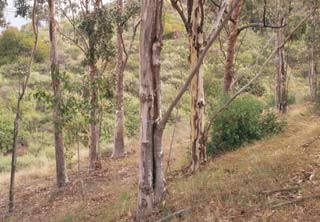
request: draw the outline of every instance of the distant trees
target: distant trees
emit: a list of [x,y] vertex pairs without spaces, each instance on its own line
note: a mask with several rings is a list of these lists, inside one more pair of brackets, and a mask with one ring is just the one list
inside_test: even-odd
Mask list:
[[[14,27],[9,27],[4,30],[0,36],[0,66],[6,64],[11,64],[16,61],[19,56],[25,56],[30,55],[34,43],[34,39],[33,35],[28,32],[24,30],[20,31]],[[49,49],[48,45],[43,41],[39,41],[37,49],[35,53],[35,62],[41,63],[45,61],[49,56]]]

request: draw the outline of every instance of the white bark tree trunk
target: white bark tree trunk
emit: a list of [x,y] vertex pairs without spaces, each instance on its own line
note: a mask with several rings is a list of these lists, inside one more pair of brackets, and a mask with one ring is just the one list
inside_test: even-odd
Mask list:
[[161,201],[165,191],[165,187],[162,167],[162,139],[163,129],[159,125],[159,121],[161,117],[160,102],[160,54],[162,46],[162,12],[163,0],[142,0],[141,15],[140,46],[140,88],[139,92],[140,96],[140,116],[141,120],[140,131],[140,153],[138,203],[138,220],[140,220],[146,215],[152,212],[153,208]]

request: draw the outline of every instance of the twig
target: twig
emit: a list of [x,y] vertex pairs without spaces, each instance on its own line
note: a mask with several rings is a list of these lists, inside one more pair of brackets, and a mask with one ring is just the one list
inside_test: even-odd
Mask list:
[[169,220],[175,217],[180,217],[186,214],[191,212],[192,210],[192,208],[191,207],[187,207],[189,208],[182,209],[175,212],[171,214],[170,214],[163,218],[157,221],[158,222],[164,222]]
[[316,137],[311,140],[307,142],[302,145],[301,146],[301,147],[306,148],[313,144],[315,142],[320,139],[320,136],[318,136]]
[[298,186],[297,186],[295,187],[286,188],[271,190],[262,191],[259,193],[269,195],[276,193],[282,192],[286,192],[298,190],[302,187]]
[[179,112],[179,110],[180,109],[176,108],[176,112],[175,123],[174,123],[172,135],[170,144],[169,153],[168,157],[167,164],[165,172],[166,177],[167,175],[167,174],[169,167],[171,172],[171,169],[170,164],[171,158],[173,145],[176,129],[177,120]]
[[292,204],[299,203],[309,199],[316,199],[320,198],[320,194],[314,194],[316,195],[311,195],[299,198],[289,201],[281,203],[267,207],[267,208],[271,209],[275,209],[285,206]]

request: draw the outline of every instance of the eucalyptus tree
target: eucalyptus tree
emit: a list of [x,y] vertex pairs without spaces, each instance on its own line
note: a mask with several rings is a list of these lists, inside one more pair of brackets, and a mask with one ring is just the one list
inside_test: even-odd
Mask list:
[[59,70],[59,65],[57,59],[57,26],[55,18],[55,0],[48,0],[49,10],[49,28],[50,50],[50,63],[52,83],[53,93],[53,114],[54,136],[55,145],[56,167],[56,173],[57,183],[58,187],[62,187],[67,184],[68,180],[66,169],[65,158],[64,154],[63,133],[63,121],[61,108],[62,106],[61,83],[61,76]]
[[162,26],[162,14],[163,0],[141,0],[141,17],[140,40],[140,87],[139,91],[140,103],[140,150],[139,173],[138,198],[138,210],[137,214],[139,222],[147,214],[151,213],[156,205],[160,204],[166,191],[163,173],[162,158],[163,157],[162,142],[163,132],[170,116],[172,112],[188,88],[193,79],[197,74],[209,49],[229,19],[234,8],[234,5],[227,14],[223,20],[224,11],[226,7],[226,0],[223,1],[215,21],[207,38],[205,47],[201,50],[199,58],[182,87],[176,96],[171,102],[167,110],[161,115],[160,91],[161,87],[160,83],[161,51],[163,43],[162,38],[163,27]]
[[4,10],[7,5],[7,1],[5,0],[0,0],[0,27],[2,27],[6,25],[6,21],[4,15]]
[[[311,101],[315,101],[318,94],[318,62],[320,49],[318,44],[316,43],[320,41],[319,34],[319,29],[320,27],[319,22],[320,22],[319,18],[319,14],[316,10],[311,16],[307,24],[306,34],[305,37],[305,41],[308,48],[309,54],[309,70],[308,74],[310,91]],[[313,0],[311,1],[306,1],[307,6],[311,8],[315,8],[319,7],[319,0]]]
[[[14,204],[14,192],[15,180],[16,166],[17,156],[16,152],[18,143],[19,136],[19,132],[21,116],[21,108],[23,99],[26,93],[31,73],[32,65],[33,63],[38,42],[38,29],[37,10],[38,4],[37,0],[34,0],[31,14],[32,20],[32,28],[34,36],[34,43],[30,55],[29,60],[20,66],[17,72],[17,75],[19,79],[19,85],[18,96],[15,113],[16,112],[14,123],[13,137],[12,148],[11,153],[12,151],[11,172],[10,178],[9,199],[9,213],[13,212]],[[17,8],[17,15],[26,16],[27,10],[30,8],[26,8],[21,11],[20,8]]]
[[99,112],[99,86],[103,80],[101,79],[104,68],[98,69],[98,65],[101,63],[105,65],[110,62],[114,55],[114,47],[112,43],[114,19],[114,10],[111,10],[109,3],[103,5],[101,0],[89,1],[81,0],[80,2],[74,1],[69,1],[61,2],[59,6],[60,11],[65,19],[67,19],[72,27],[71,33],[63,33],[60,29],[59,33],[65,38],[73,43],[81,50],[84,55],[83,65],[88,66],[88,74],[89,108],[88,113],[89,111],[89,155],[88,162],[89,170],[94,170],[101,167],[101,165],[97,151],[100,136],[98,110]]
[[137,29],[140,23],[140,18],[135,24],[133,21],[133,28],[130,40],[129,46],[126,48],[124,37],[124,29],[128,26],[128,22],[130,18],[136,15],[139,9],[138,3],[134,1],[127,1],[126,3],[122,0],[117,0],[116,19],[116,33],[117,37],[116,44],[116,49],[117,53],[116,60],[116,74],[117,78],[116,101],[115,128],[114,133],[114,144],[112,156],[114,158],[120,157],[124,155],[124,131],[125,129],[124,124],[125,120],[124,111],[124,72],[131,52]]
[[[201,67],[198,72],[191,81],[189,89],[191,98],[190,105],[190,112],[191,144],[191,170],[194,171],[199,167],[200,163],[206,161],[207,157],[205,148],[201,144],[200,138],[203,133],[205,117],[205,100],[203,80],[203,71]],[[204,0],[186,1],[186,6],[183,5],[183,1],[177,0],[171,0],[171,3],[180,16],[188,35],[189,49],[189,70],[193,70],[199,59],[200,53],[203,48],[205,43],[204,30],[203,31],[204,25],[205,13],[204,6],[205,2]]]

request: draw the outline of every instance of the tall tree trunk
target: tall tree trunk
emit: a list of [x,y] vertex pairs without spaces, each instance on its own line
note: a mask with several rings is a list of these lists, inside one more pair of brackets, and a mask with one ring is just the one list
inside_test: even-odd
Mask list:
[[90,129],[90,138],[89,151],[89,155],[88,160],[89,170],[95,170],[101,167],[99,159],[97,153],[97,147],[98,143],[97,140],[99,137],[98,132],[99,134],[99,125],[97,116],[98,104],[98,97],[97,92],[98,88],[97,83],[97,69],[95,64],[91,64],[89,65],[90,87],[90,115],[89,119]]
[[[201,162],[206,161],[207,158],[206,153],[205,146],[201,146],[200,139],[204,132],[204,127],[205,115],[204,111],[205,105],[205,101],[203,81],[203,72],[201,67],[199,71],[193,78],[190,85],[191,107],[190,109],[191,113],[190,119],[191,131],[191,169],[192,171],[196,170],[199,166]],[[204,20],[204,10],[203,6],[204,2],[203,0],[193,1],[192,8],[190,24],[189,37],[189,66],[191,71],[194,69],[198,62],[200,51],[202,50],[204,42],[203,26]]]
[[62,127],[62,118],[61,107],[62,103],[61,92],[61,85],[59,75],[59,66],[57,60],[57,34],[55,16],[55,4],[54,0],[49,0],[49,26],[50,48],[50,56],[51,70],[52,84],[54,95],[53,115],[54,133],[55,144],[56,166],[56,171],[57,183],[58,187],[64,186],[68,181],[66,170],[65,160],[64,155],[63,136]]
[[314,102],[316,98],[317,94],[317,73],[315,57],[314,47],[312,44],[311,49],[310,62],[309,79],[310,93],[312,102]]
[[235,48],[237,40],[238,34],[238,30],[240,15],[241,9],[243,5],[244,1],[245,0],[241,0],[237,5],[232,14],[232,23],[230,20],[230,33],[228,37],[227,44],[227,50],[225,67],[224,74],[224,84],[223,89],[225,93],[229,93],[231,89],[232,84],[234,80],[234,60]]
[[158,204],[161,200],[165,191],[165,185],[162,167],[162,140],[163,128],[159,126],[159,121],[161,117],[160,102],[160,56],[162,45],[162,12],[163,0],[142,0],[141,11],[140,51],[140,111],[141,124],[140,127],[140,151],[139,174],[138,207],[138,221],[142,220],[143,216],[152,212],[154,206]]
[[[123,56],[124,52],[122,40],[123,31],[123,27],[120,23],[117,26],[117,62],[116,66],[117,80],[117,93],[116,116],[116,122],[114,136],[114,147],[112,157],[116,158],[120,157],[124,155],[124,96],[123,87],[124,75],[123,77],[124,69],[124,60]],[[121,16],[122,15],[124,6],[123,0],[118,0],[118,12]]]
[[[287,111],[287,65],[286,60],[285,49],[286,48],[282,47],[278,50],[278,62],[276,82],[276,98],[278,101],[277,107],[284,115]],[[277,33],[277,46],[278,46],[283,42],[284,38],[284,31],[283,29],[279,29]],[[284,23],[284,19],[283,16],[280,20],[280,24],[282,25],[286,24]]]

